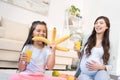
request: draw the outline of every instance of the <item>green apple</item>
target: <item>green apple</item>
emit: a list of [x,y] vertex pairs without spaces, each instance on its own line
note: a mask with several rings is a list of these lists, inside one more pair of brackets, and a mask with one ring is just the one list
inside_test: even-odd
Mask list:
[[59,74],[59,71],[55,70],[52,72],[52,76],[57,76],[55,77],[59,76],[60,72]]

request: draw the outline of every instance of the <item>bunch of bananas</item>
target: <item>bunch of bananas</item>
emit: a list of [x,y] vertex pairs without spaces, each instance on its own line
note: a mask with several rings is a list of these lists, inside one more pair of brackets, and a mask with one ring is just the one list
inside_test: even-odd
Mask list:
[[[47,44],[48,44],[48,45],[53,43],[57,45],[58,44],[68,39],[69,37],[70,39],[70,35],[67,35],[57,40],[55,40],[56,36],[56,29],[55,27],[52,31],[52,37],[50,42],[48,39],[47,39],[43,37],[33,37],[32,40],[38,40],[43,42]],[[64,48],[59,46],[56,46],[56,49],[62,51],[69,51],[69,49],[68,48]]]

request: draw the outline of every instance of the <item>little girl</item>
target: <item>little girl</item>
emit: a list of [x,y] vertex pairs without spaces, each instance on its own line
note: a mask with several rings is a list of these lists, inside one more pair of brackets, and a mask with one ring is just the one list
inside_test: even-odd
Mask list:
[[[55,64],[55,57],[56,45],[54,44],[49,45],[49,48],[44,42],[38,41],[33,41],[32,38],[36,36],[44,37],[47,38],[47,26],[45,22],[38,21],[34,21],[32,24],[32,25],[30,29],[28,37],[26,41],[23,46],[22,51],[20,55],[19,66],[20,73],[19,74],[15,74],[10,77],[10,80],[65,80],[64,78],[60,78],[47,76],[44,76],[45,70],[46,68],[51,70],[51,68],[52,70]],[[32,56],[29,63],[27,62],[28,56],[25,52],[27,50],[31,50],[32,52]]]

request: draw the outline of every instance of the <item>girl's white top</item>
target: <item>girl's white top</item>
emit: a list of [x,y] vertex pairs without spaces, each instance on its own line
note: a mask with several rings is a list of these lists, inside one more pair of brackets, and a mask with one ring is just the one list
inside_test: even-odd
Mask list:
[[25,50],[29,49],[27,50],[32,50],[32,56],[30,60],[30,62],[31,63],[27,64],[26,70],[22,72],[19,73],[28,73],[33,74],[31,73],[40,74],[38,73],[42,74],[46,73],[45,72],[48,55],[51,53],[51,49],[46,46],[42,49],[38,49],[36,48],[32,45],[26,45],[23,49],[21,53],[22,55],[25,51]]

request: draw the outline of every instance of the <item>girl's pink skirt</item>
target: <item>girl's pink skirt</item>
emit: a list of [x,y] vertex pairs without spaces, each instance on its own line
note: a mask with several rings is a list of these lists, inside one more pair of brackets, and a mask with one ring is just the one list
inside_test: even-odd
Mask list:
[[41,75],[43,74],[14,74],[8,79],[11,80],[67,80],[64,78],[56,77]]

